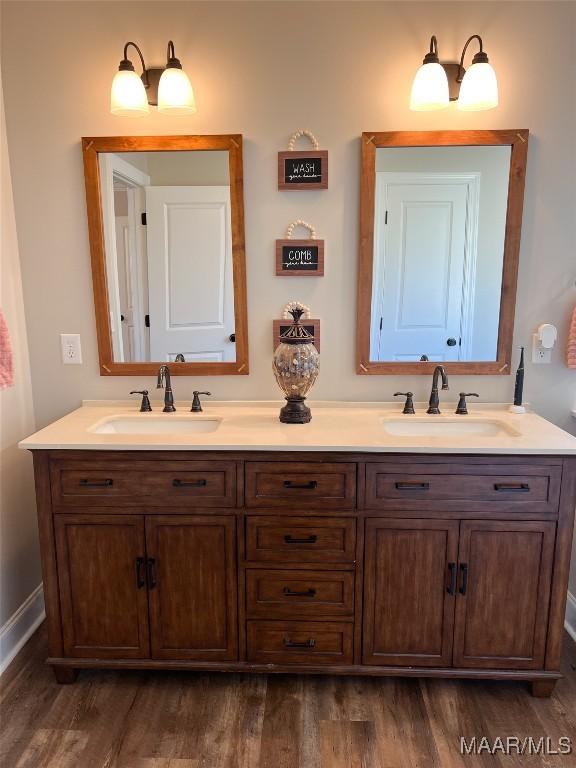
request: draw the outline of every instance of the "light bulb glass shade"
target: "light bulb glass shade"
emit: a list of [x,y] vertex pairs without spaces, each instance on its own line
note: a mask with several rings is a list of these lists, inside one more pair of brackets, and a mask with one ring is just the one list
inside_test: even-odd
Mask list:
[[486,62],[471,65],[464,75],[457,103],[457,109],[464,111],[480,111],[495,108],[498,104],[498,91],[496,74],[491,65]]
[[143,116],[149,114],[149,106],[144,85],[140,77],[132,70],[122,70],[117,72],[113,80],[111,91],[111,113],[120,116]]
[[161,112],[179,115],[188,115],[196,112],[196,108],[193,90],[189,78],[183,70],[175,67],[168,67],[164,71],[160,79],[158,90],[158,111]]
[[448,107],[449,103],[449,91],[447,75],[441,64],[437,63],[426,63],[419,68],[414,78],[412,86],[410,102],[410,109],[414,111],[428,111],[442,109]]

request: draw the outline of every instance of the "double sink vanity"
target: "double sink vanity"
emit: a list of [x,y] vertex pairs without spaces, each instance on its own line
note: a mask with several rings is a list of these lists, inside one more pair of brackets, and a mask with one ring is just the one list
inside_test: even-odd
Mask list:
[[[281,424],[278,403],[174,403],[170,376],[245,375],[249,374],[242,135],[95,137],[82,139],[100,375],[150,377],[165,385],[165,410],[142,391],[142,413],[136,403],[90,402],[20,443],[33,452],[51,664],[59,682],[71,682],[79,668],[224,670],[513,679],[530,681],[535,695],[549,696],[559,675],[576,492],[576,439],[532,413],[511,413],[506,406],[440,402],[438,374],[503,377],[512,373],[514,320],[528,131],[365,132],[359,139],[361,149],[356,374],[384,376],[435,375],[428,412],[418,403],[314,403],[312,422]],[[339,377],[352,362],[334,342],[338,322],[350,321],[332,305],[323,307],[333,358],[323,353],[323,375]],[[312,279],[327,279],[337,265],[326,254],[326,277],[294,278],[305,298]],[[311,377],[311,369],[282,351],[286,370]],[[517,378],[516,405],[522,402],[522,377]],[[273,237],[270,237],[270,280],[273,278]],[[319,320],[302,319],[316,334]]]
[[137,404],[90,402],[21,443],[34,454],[50,650],[49,660],[60,682],[72,682],[78,669],[96,667],[463,677],[529,680],[536,695],[549,695],[558,678],[576,488],[576,440],[534,414],[513,415],[504,407],[473,404],[467,417],[453,414],[455,403],[431,417],[418,404],[416,416],[404,415],[400,404],[314,404],[312,423],[296,426],[279,423],[277,403],[209,403],[202,413],[189,413],[189,404],[177,404],[176,413],[139,412]]

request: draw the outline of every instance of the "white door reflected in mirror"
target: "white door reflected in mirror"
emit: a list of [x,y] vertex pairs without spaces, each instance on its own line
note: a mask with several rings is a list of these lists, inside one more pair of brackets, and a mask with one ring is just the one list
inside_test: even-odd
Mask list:
[[114,362],[234,362],[236,358],[234,339],[234,300],[228,151],[198,151],[99,153],[108,297]]
[[374,247],[369,360],[385,362],[419,362],[495,361],[497,357],[497,348],[510,159],[510,146],[471,146],[377,148],[374,223]]

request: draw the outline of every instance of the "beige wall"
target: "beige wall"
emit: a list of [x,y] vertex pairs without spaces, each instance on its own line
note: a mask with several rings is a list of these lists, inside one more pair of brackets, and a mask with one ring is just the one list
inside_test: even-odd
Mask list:
[[0,245],[0,304],[10,333],[15,363],[14,386],[0,392],[0,628],[5,629],[0,638],[0,669],[11,654],[16,638],[7,625],[8,621],[29,597],[41,582],[37,537],[36,514],[31,456],[18,450],[17,442],[31,432],[35,427],[19,259],[4,123],[4,111],[1,105],[0,127],[1,135],[0,164],[1,168],[0,189],[1,194],[0,219],[1,240]]
[[130,152],[117,154],[121,159],[133,165],[150,176],[150,184],[154,186],[185,185],[213,186],[218,185],[224,186],[229,184],[229,157],[227,151],[206,151],[199,150],[191,152],[154,152],[138,153]]
[[[515,344],[529,344],[531,331],[544,320],[559,325],[560,341],[550,366],[527,367],[526,397],[540,413],[576,433],[576,423],[568,414],[576,395],[576,375],[561,362],[569,314],[576,301],[575,228],[576,174],[573,36],[576,32],[576,4],[565,2],[349,2],[291,3],[150,2],[139,6],[132,2],[3,2],[3,71],[37,419],[40,426],[76,407],[82,398],[119,397],[151,380],[98,377],[80,144],[81,135],[243,132],[245,139],[245,186],[251,376],[175,381],[176,396],[185,397],[200,383],[220,398],[278,398],[270,367],[270,325],[288,299],[303,299],[323,321],[322,370],[313,395],[323,399],[380,400],[404,386],[424,400],[430,383],[427,378],[358,377],[354,371],[355,302],[359,183],[359,134],[364,130],[499,128],[531,129]],[[441,57],[456,58],[467,36],[480,32],[499,79],[501,107],[487,113],[458,113],[454,108],[438,113],[412,113],[407,107],[412,76],[425,53],[432,33],[439,37]],[[127,39],[137,40],[150,64],[162,64],[169,37],[194,84],[199,113],[184,119],[154,113],[143,119],[115,118],[108,112],[109,86]],[[323,192],[278,192],[276,188],[276,152],[286,146],[290,132],[308,126],[330,152],[330,190]],[[273,245],[291,220],[301,217],[311,221],[327,243],[325,278],[274,278]],[[461,377],[451,387],[479,391],[485,400],[511,400],[513,377]],[[85,364],[61,367],[58,333],[81,332]],[[24,38],[27,56],[19,55]]]

